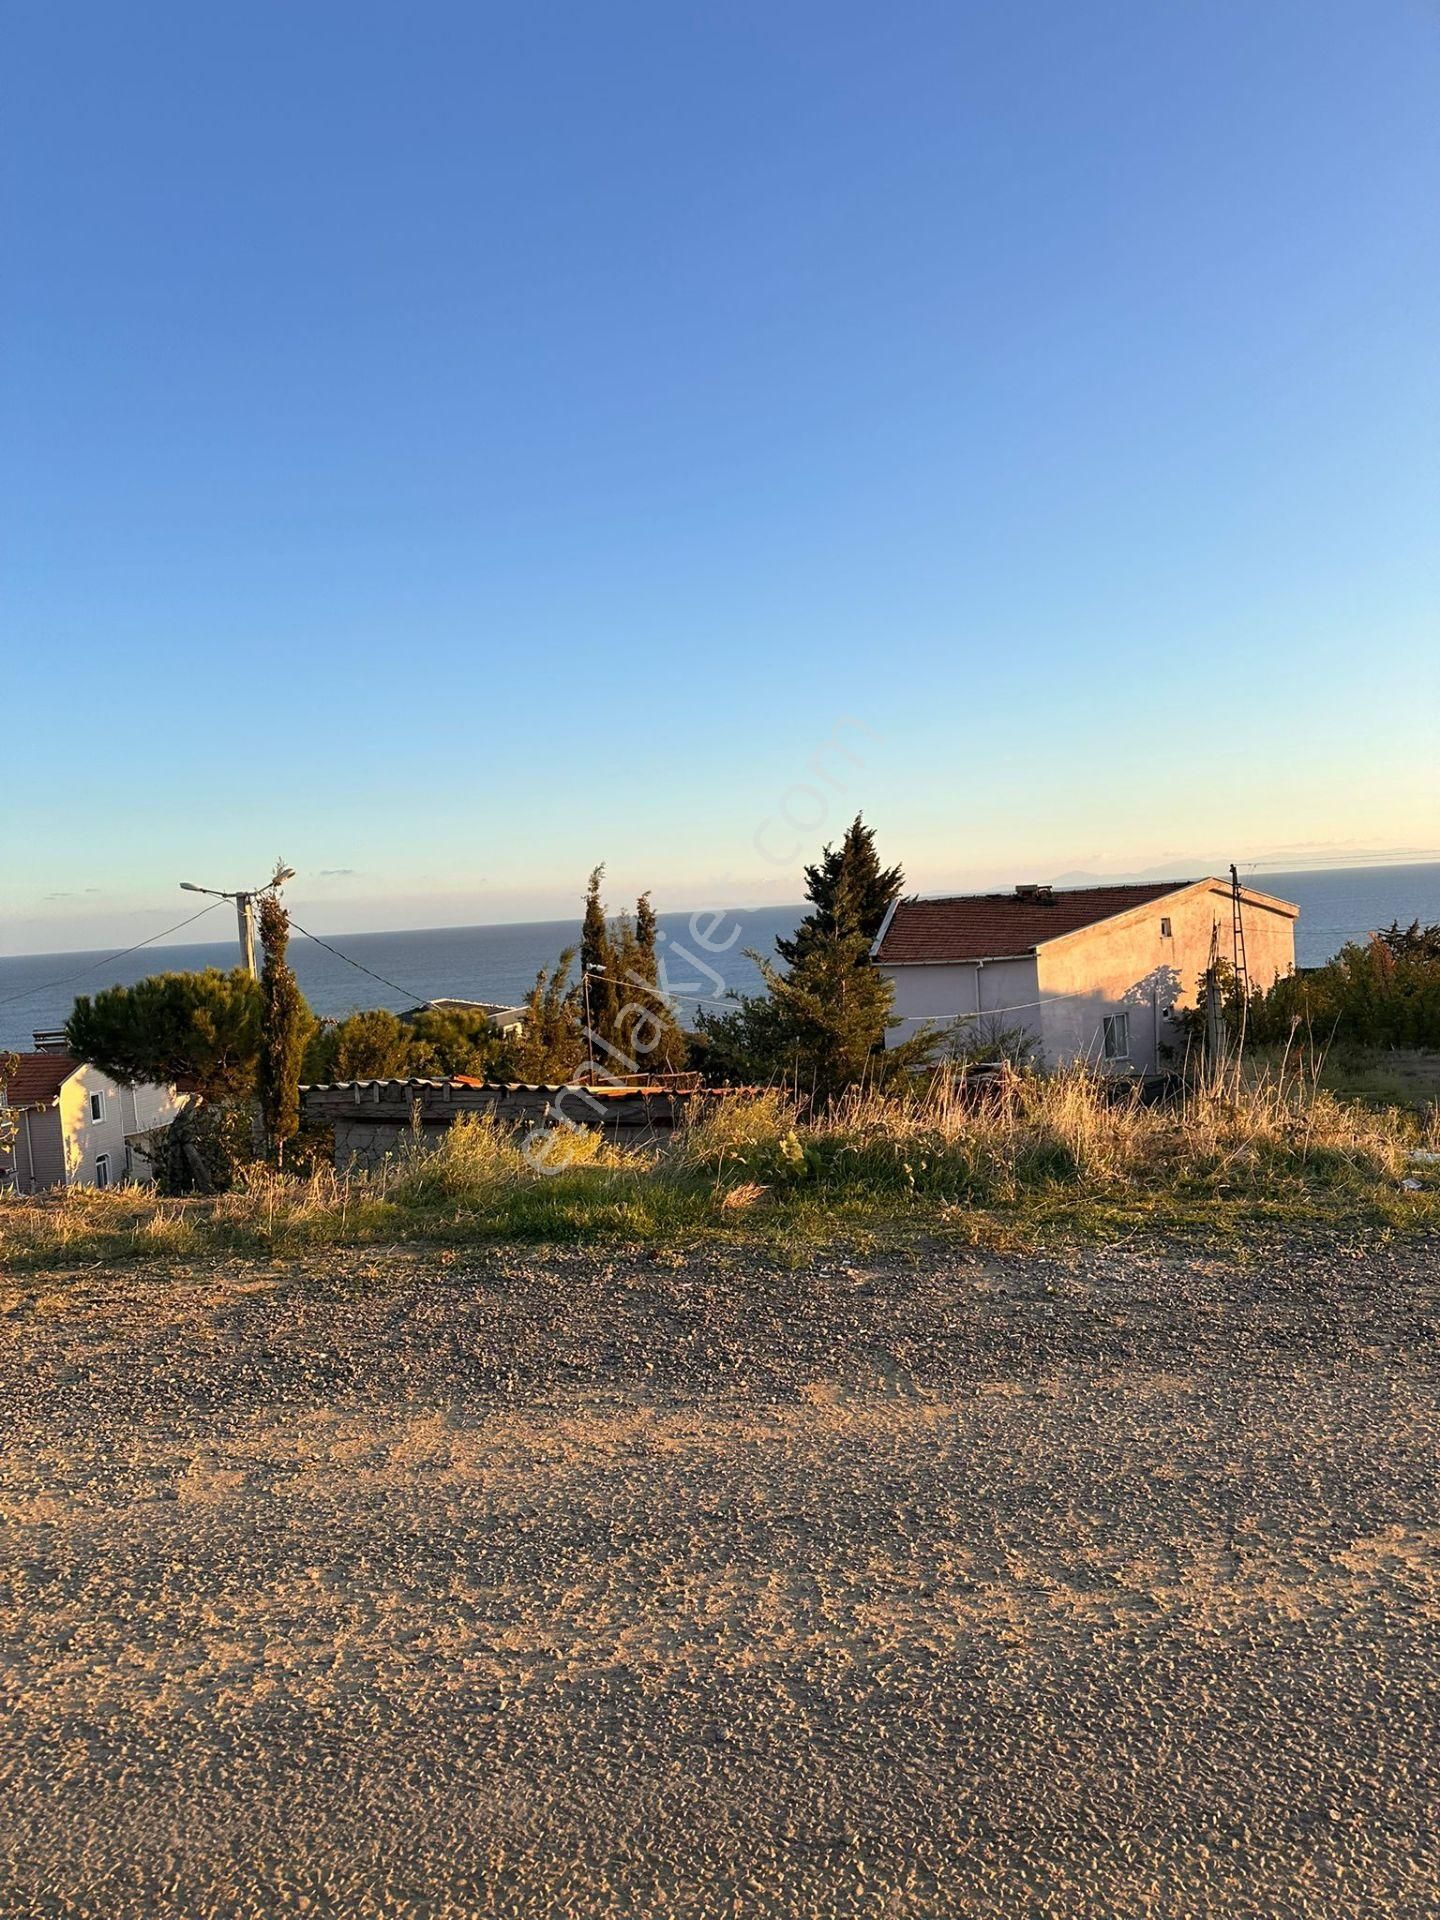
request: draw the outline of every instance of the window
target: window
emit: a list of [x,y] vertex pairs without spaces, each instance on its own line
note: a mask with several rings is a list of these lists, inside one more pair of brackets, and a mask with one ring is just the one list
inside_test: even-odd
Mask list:
[[1127,1060],[1130,1056],[1129,1016],[1126,1012],[1103,1017],[1103,1053],[1106,1060]]
[[95,1164],[95,1183],[98,1188],[107,1188],[110,1183],[110,1156],[103,1153],[97,1156]]
[[105,1095],[103,1091],[95,1091],[90,1094],[90,1115],[92,1122],[103,1122],[106,1114]]
[[1172,925],[1169,917],[1162,917],[1160,921],[1160,933],[1162,938],[1170,938],[1172,935]]

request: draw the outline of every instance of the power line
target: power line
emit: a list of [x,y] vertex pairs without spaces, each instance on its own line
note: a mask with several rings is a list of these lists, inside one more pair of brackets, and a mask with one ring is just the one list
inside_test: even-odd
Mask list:
[[665,1001],[681,1000],[698,1004],[732,1004],[738,992],[737,988],[728,989],[725,995],[702,995],[685,993],[668,987],[651,986],[648,982],[637,981],[598,966],[592,966],[585,969],[587,974],[606,978],[651,994]]
[[306,929],[291,917],[290,926],[308,939],[372,979],[398,993],[403,997],[427,1004],[430,997],[417,992],[412,988],[403,986],[373,971]]
[[6,1006],[28,997],[68,984],[145,948],[187,927],[214,910],[221,903],[217,900],[195,914],[171,927],[155,934],[129,948],[113,953],[73,973],[34,986],[0,1000],[0,1006]]

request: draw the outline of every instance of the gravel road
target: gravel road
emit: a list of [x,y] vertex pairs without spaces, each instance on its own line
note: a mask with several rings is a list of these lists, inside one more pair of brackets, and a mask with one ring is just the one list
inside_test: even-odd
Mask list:
[[489,1253],[448,1263],[352,1254],[301,1270],[230,1263],[173,1275],[97,1274],[4,1286],[0,1578],[0,1913],[8,1920],[274,1920],[274,1916],[934,1917],[1426,1916],[1440,1913],[1440,1510],[1436,1489],[1440,1244],[1279,1246],[1244,1267],[1183,1254],[1108,1250],[1059,1259],[955,1255],[784,1271],[763,1261]]

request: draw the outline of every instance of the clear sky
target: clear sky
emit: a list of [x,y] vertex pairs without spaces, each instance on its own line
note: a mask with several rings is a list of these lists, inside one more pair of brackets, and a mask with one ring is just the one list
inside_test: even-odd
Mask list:
[[572,909],[590,864],[607,859],[617,897],[651,884],[665,907],[796,898],[799,864],[861,804],[917,886],[1156,866],[1440,845],[1440,7],[1431,0],[993,0],[558,4],[9,0],[0,11],[0,952],[119,943],[181,918],[180,879],[245,885],[283,853],[314,926],[337,928],[539,917]]

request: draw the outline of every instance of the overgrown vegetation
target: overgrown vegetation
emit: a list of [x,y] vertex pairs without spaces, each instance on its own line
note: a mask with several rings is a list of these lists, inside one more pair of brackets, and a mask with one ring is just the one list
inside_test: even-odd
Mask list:
[[1328,1048],[1333,1042],[1373,1048],[1440,1049],[1440,925],[1425,927],[1416,922],[1406,929],[1395,923],[1364,943],[1349,943],[1326,965],[1281,978],[1268,993],[1252,998],[1248,1014],[1248,1034],[1259,1044],[1282,1043],[1297,1029]]
[[311,1036],[304,1060],[303,1079],[310,1084],[392,1077],[436,1077],[459,1074],[482,1078],[514,1078],[517,1059],[515,1044],[495,1032],[486,1013],[478,1010],[427,1008],[405,1018],[383,1009],[366,1009],[339,1020],[321,1021]]
[[916,1234],[1011,1242],[1094,1232],[1201,1229],[1222,1239],[1267,1225],[1440,1226],[1438,1121],[1344,1104],[1319,1085],[1312,1066],[1252,1076],[1237,1093],[1201,1086],[1173,1106],[1155,1107],[1080,1070],[1045,1078],[1013,1072],[979,1090],[963,1072],[939,1071],[923,1090],[887,1094],[854,1089],[808,1119],[780,1093],[716,1100],[669,1145],[620,1151],[594,1132],[565,1135],[567,1159],[558,1172],[537,1172],[515,1134],[482,1119],[459,1122],[433,1150],[408,1145],[378,1174],[346,1177],[325,1169],[303,1180],[262,1165],[244,1169],[237,1189],[211,1199],[169,1200],[139,1189],[73,1190],[38,1200],[0,1200],[0,1256],[14,1270],[155,1255],[182,1259],[212,1251],[296,1252],[336,1245],[581,1240],[672,1247],[725,1239],[795,1249],[838,1240]]

